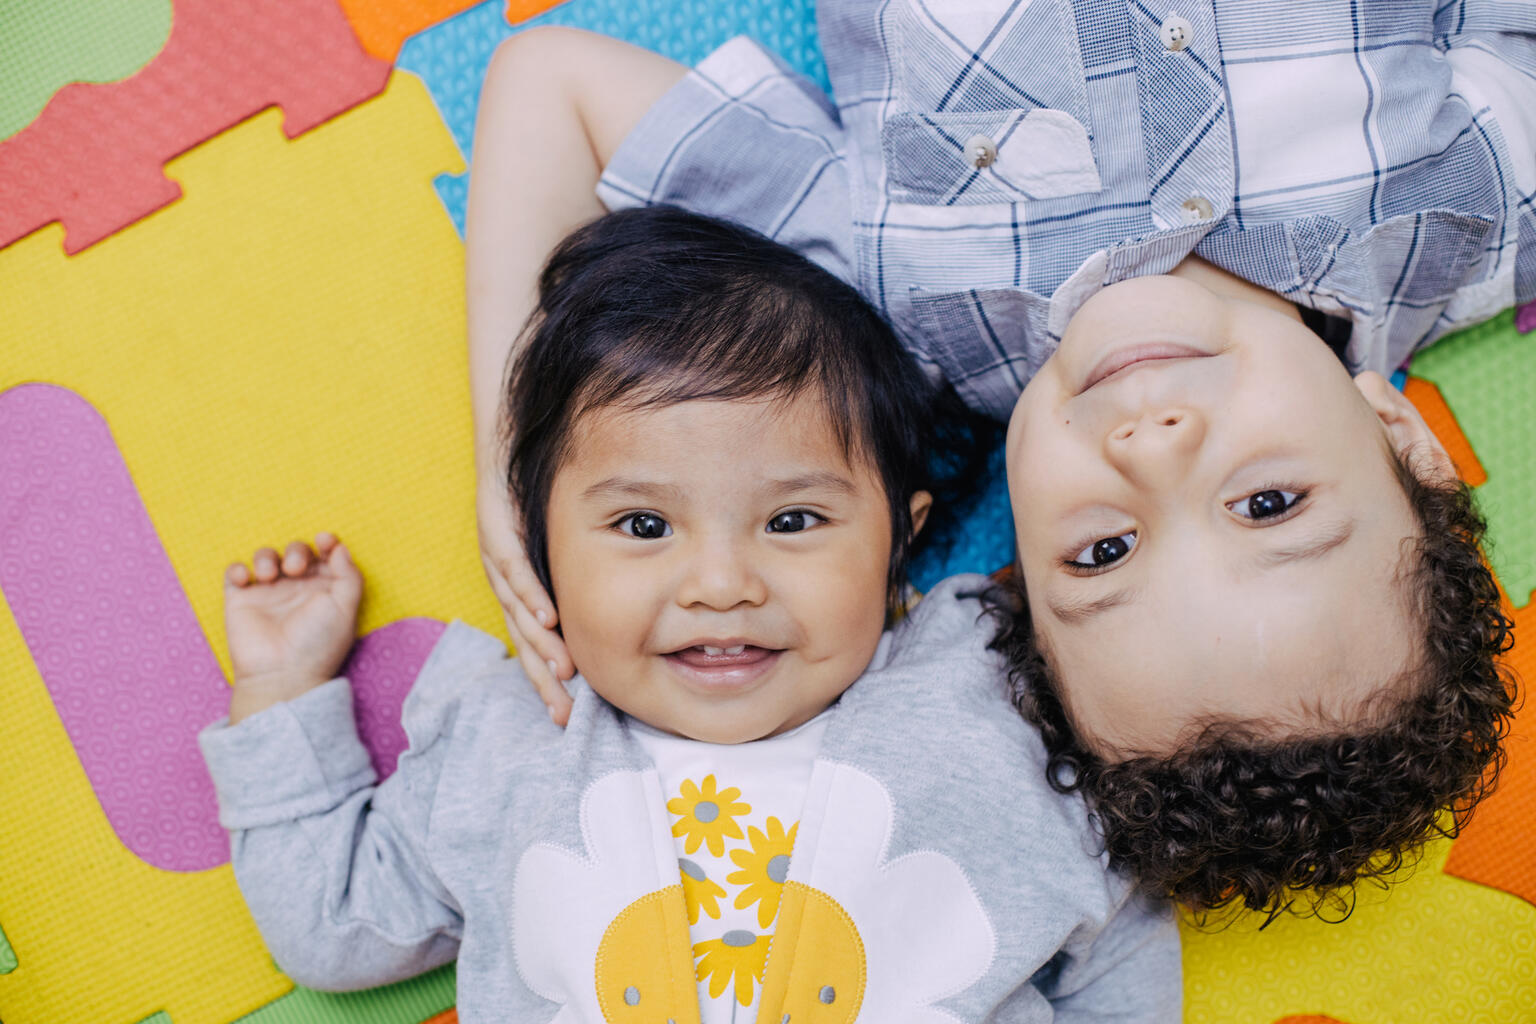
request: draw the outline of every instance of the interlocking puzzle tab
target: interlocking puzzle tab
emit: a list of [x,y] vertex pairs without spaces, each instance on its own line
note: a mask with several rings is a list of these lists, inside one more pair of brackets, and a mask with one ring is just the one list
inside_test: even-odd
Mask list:
[[179,185],[163,176],[163,163],[267,107],[279,104],[285,112],[284,133],[291,139],[382,90],[390,65],[367,55],[335,0],[176,0],[170,37],[161,53],[140,72],[123,81],[103,85],[74,83],[60,90],[30,125],[0,145],[0,248],[56,220],[65,226],[65,251],[73,254],[181,197]]

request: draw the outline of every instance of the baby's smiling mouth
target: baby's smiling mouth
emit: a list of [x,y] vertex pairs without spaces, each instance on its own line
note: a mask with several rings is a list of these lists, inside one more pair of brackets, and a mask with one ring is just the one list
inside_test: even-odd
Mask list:
[[784,651],[751,644],[739,638],[721,639],[708,643],[702,642],[677,649],[662,655],[663,659],[687,686],[711,694],[726,694],[749,689],[771,672]]
[[696,669],[716,669],[755,664],[768,657],[779,654],[779,650],[746,643],[735,643],[718,645],[698,644],[679,649],[664,655],[670,660],[676,660]]

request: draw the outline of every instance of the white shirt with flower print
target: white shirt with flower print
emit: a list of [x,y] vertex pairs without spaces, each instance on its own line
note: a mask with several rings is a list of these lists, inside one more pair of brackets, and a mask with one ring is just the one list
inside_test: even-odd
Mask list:
[[732,745],[711,744],[667,734],[631,720],[632,732],[655,764],[668,799],[667,810],[676,845],[699,987],[702,1024],[751,1024],[756,1018],[768,951],[803,803],[828,718],[825,713],[790,731],[758,741]]

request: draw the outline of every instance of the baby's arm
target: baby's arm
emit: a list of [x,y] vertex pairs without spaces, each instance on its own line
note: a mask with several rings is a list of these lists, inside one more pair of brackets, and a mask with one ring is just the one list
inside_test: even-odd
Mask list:
[[491,61],[480,99],[466,221],[469,363],[479,484],[477,502],[483,563],[523,666],[557,721],[564,721],[571,703],[558,681],[576,672],[556,627],[555,606],[535,576],[522,549],[516,516],[508,501],[504,447],[498,442],[505,368],[513,343],[535,304],[537,276],[551,250],[571,230],[605,212],[593,193],[603,167],[645,111],[687,72],[685,66],[617,40],[572,29],[531,29],[505,40]]
[[330,534],[319,534],[314,549],[300,541],[289,545],[281,559],[273,549],[258,550],[249,568],[239,563],[226,570],[226,622],[234,681],[229,724],[215,724],[198,737],[217,790],[221,822],[231,833],[232,864],[241,889],[273,956],[289,975],[309,987],[337,990],[369,987],[412,976],[452,959],[458,950],[461,916],[427,864],[425,849],[430,806],[442,749],[402,759],[399,771],[380,786],[356,731],[348,682],[334,677],[352,643],[363,580],[344,547]]

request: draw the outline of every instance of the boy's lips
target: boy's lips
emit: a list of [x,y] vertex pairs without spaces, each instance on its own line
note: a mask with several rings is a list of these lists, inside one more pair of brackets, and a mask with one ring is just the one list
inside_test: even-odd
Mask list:
[[773,668],[783,650],[766,648],[739,641],[732,642],[722,641],[692,645],[663,655],[664,660],[683,677],[710,690],[731,690],[749,685]]
[[1169,342],[1153,342],[1123,346],[1107,353],[1098,360],[1088,373],[1077,394],[1082,394],[1110,378],[1143,363],[1154,361],[1205,357],[1215,354],[1184,344]]

